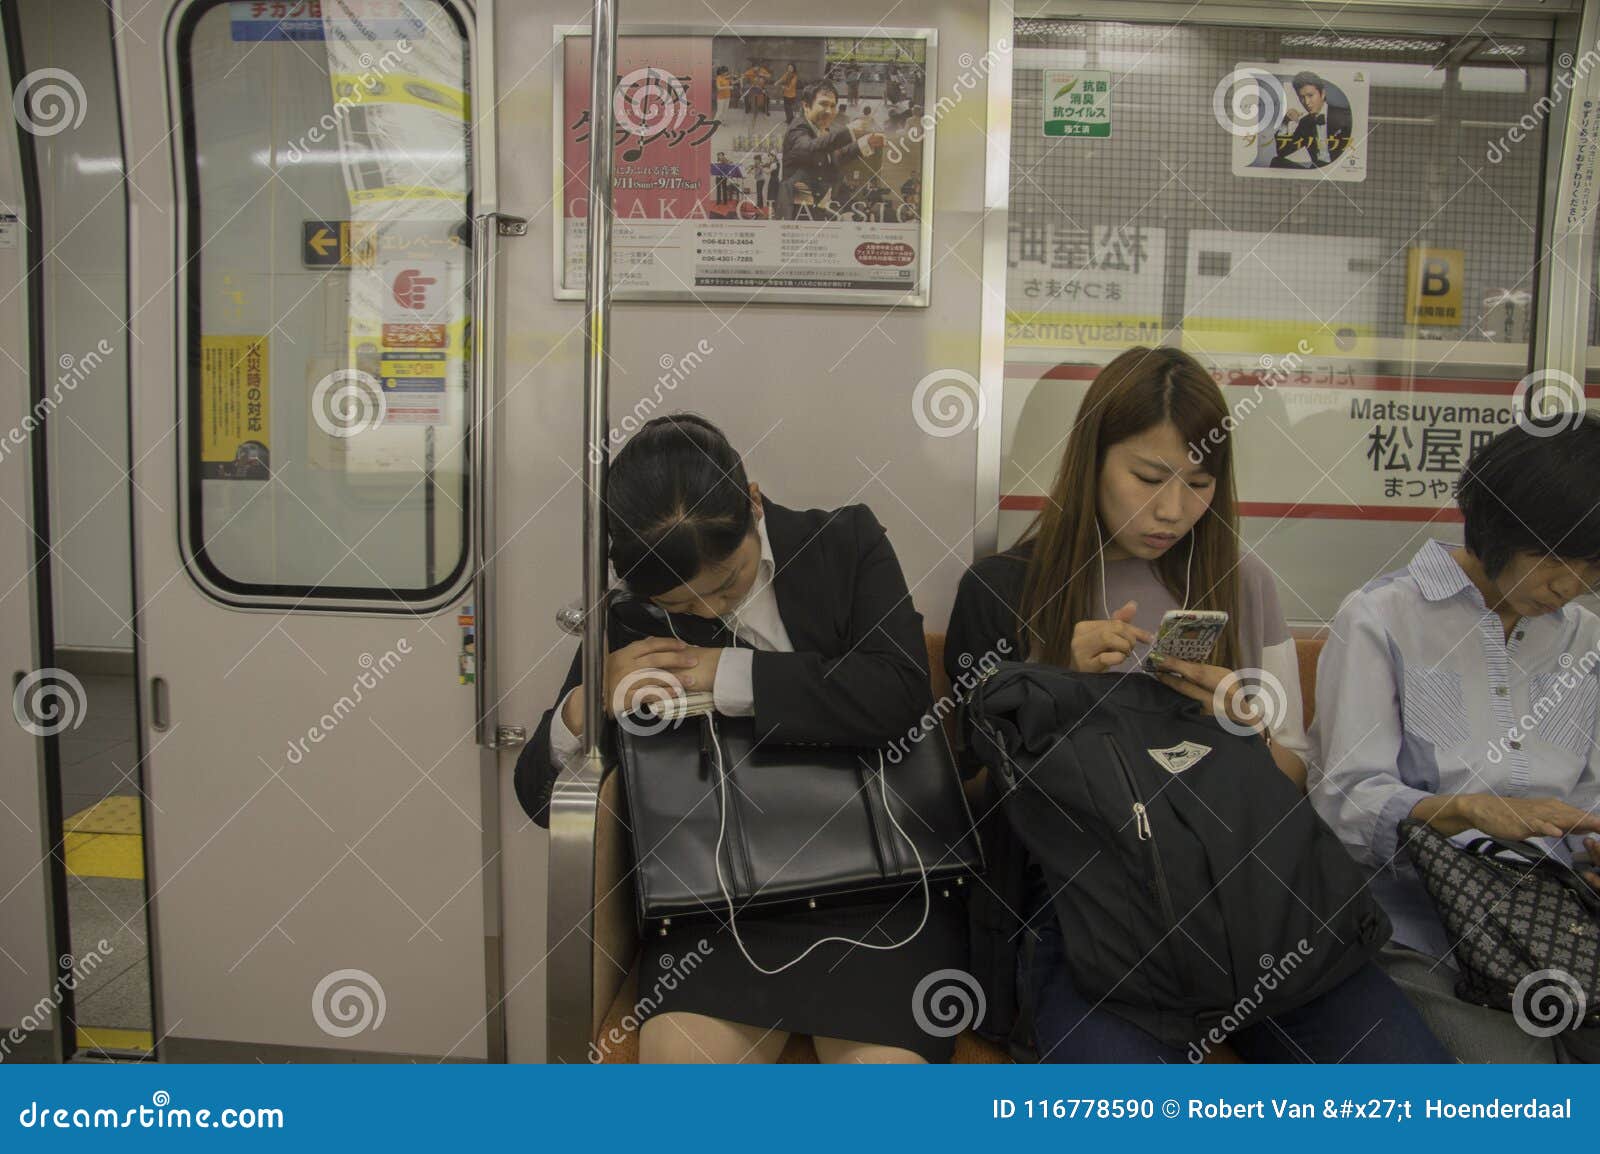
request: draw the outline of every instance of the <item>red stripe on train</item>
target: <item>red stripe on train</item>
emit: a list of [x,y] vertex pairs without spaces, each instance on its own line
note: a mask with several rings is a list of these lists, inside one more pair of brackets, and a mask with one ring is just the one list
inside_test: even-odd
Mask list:
[[[1356,376],[1324,382],[1281,382],[1282,387],[1352,389],[1378,391],[1438,392],[1472,395],[1511,395],[1518,384],[1517,380],[1489,380],[1477,378],[1423,378],[1382,374]],[[1093,380],[1100,366],[1064,364],[1045,367],[1035,363],[1014,362],[1004,365],[1007,379],[1068,380]],[[1247,378],[1227,383],[1228,387],[1252,387],[1259,382],[1253,372]],[[1600,398],[1600,385],[1585,386],[1585,396],[1592,399]]]
[[[1462,519],[1460,511],[1453,507],[1363,505],[1299,502],[1240,502],[1239,510],[1240,517],[1350,520],[1375,521],[1460,523]],[[1001,497],[999,506],[1002,511],[1034,511],[1044,507],[1047,499],[1042,495],[1008,494]]]

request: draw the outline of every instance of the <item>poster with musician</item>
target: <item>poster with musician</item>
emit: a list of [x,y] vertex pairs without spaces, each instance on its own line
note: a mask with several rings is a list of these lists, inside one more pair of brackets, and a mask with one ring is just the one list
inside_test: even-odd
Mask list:
[[1369,85],[1367,65],[1314,61],[1282,61],[1274,63],[1241,63],[1219,82],[1214,94],[1214,114],[1232,138],[1232,172],[1236,176],[1278,179],[1359,182],[1365,180]]
[[[926,306],[931,229],[925,191],[931,183],[933,117],[925,113],[937,44],[932,30],[834,31],[754,29],[737,36],[707,31],[618,37],[613,170],[613,286],[617,299],[764,300]],[[585,27],[560,30],[562,63],[555,113],[562,153],[562,207],[557,219],[556,297],[583,297],[587,240],[590,40]]]

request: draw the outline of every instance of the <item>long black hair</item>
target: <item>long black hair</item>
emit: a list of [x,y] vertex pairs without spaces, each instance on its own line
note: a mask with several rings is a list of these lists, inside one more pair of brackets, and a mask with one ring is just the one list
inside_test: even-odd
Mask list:
[[606,497],[611,559],[617,573],[635,595],[653,598],[692,580],[708,565],[721,562],[733,554],[754,526],[748,480],[740,457],[717,426],[697,414],[681,413],[650,419],[620,450],[610,468]]

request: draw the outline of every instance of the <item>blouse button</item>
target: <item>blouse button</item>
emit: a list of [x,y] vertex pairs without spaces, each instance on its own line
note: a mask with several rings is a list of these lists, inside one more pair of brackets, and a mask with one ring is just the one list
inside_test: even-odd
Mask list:
[[1497,696],[1506,696],[1508,692],[1508,688],[1501,686],[1495,687],[1494,691]]

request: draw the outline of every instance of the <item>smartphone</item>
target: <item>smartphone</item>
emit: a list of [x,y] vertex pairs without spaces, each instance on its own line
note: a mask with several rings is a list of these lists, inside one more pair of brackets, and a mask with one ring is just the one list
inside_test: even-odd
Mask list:
[[1150,661],[1150,655],[1156,654],[1196,663],[1205,663],[1229,619],[1227,611],[1205,610],[1172,610],[1164,614],[1154,642],[1144,661],[1144,668],[1152,670],[1156,668]]

